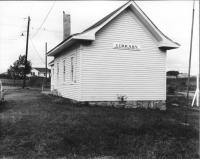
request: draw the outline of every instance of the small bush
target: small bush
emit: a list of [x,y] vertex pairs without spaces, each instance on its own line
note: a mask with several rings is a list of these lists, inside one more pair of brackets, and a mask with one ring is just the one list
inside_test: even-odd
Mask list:
[[175,94],[176,90],[176,86],[168,86],[167,89],[167,94]]

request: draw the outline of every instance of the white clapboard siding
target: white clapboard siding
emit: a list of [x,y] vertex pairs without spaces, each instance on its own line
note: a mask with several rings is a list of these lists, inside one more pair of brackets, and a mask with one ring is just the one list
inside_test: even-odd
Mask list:
[[51,91],[54,90],[54,68],[55,67],[51,66],[51,77],[50,75],[51,81]]
[[[81,101],[113,101],[117,100],[117,95],[122,94],[127,96],[129,100],[166,100],[166,75],[165,71],[166,67],[166,53],[158,49],[158,42],[143,24],[138,19],[131,10],[127,9],[109,23],[96,34],[96,40],[91,43],[91,45],[81,45]],[[141,50],[137,51],[113,49],[113,42],[137,44],[141,46]]]
[[[64,97],[76,100],[80,100],[80,48],[78,45],[74,45],[73,47],[67,49],[67,51],[63,51],[63,53],[56,58],[55,57],[54,64],[54,89],[57,89],[60,95]],[[75,83],[71,82],[70,73],[71,64],[70,61],[71,56],[74,56],[75,58],[75,77],[76,81]],[[65,82],[64,79],[63,66],[63,62],[65,59]],[[57,78],[57,63],[59,63],[59,75]]]

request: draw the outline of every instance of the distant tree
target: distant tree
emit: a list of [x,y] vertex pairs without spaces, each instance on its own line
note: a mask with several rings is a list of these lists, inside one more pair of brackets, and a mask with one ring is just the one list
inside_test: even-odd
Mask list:
[[[25,62],[25,55],[21,56],[23,55],[20,55],[18,60],[17,60],[12,64],[14,65],[11,65],[7,71],[9,76],[14,79],[20,78],[21,80],[24,76]],[[27,60],[27,63],[25,73],[26,75],[30,73],[32,68],[31,65],[31,61]]]
[[177,78],[179,74],[179,71],[168,71],[167,74],[167,76],[175,76]]

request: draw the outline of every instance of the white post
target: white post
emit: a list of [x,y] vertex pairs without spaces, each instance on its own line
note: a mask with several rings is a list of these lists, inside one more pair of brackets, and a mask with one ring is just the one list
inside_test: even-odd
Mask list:
[[193,99],[192,104],[192,108],[193,106],[196,98],[196,106],[199,106],[199,74],[197,74],[196,83],[196,89]]
[[[193,107],[195,100],[197,96],[197,91],[196,89],[193,99],[191,107],[192,106]],[[196,101],[197,101],[197,100],[196,99]]]
[[199,90],[200,92],[199,87],[199,74],[197,74],[197,91],[196,89],[197,96],[195,97],[197,97],[196,101],[196,105],[199,106],[199,96],[200,98],[199,94]]

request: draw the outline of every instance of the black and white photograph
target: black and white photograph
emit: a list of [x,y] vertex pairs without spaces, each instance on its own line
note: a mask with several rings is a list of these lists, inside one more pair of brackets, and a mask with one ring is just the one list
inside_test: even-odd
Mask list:
[[199,94],[200,84],[200,0],[156,0],[92,1],[77,0],[65,1],[26,1],[0,1],[0,159],[200,159],[200,131],[199,126],[200,120],[200,98]]

